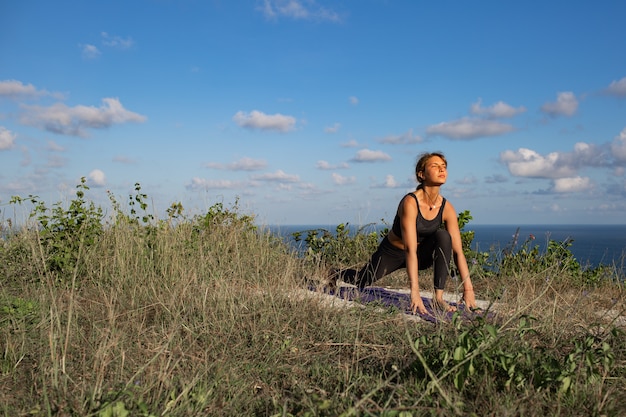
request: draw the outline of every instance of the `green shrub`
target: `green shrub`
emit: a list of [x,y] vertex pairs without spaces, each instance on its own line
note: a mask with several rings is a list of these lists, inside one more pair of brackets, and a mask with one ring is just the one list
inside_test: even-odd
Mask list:
[[481,317],[467,325],[457,313],[453,320],[454,334],[444,330],[423,335],[414,341],[414,351],[418,358],[415,369],[428,380],[428,390],[433,391],[446,380],[450,381],[458,391],[475,390],[487,380],[492,388],[501,391],[518,390],[522,392],[529,390],[548,390],[552,392],[569,393],[573,386],[594,384],[614,369],[614,355],[612,345],[606,340],[616,340],[616,333],[601,338],[589,334],[581,336],[558,349],[551,348],[543,343],[531,326],[537,320],[525,315],[519,317],[518,327],[501,327]]
[[[46,271],[56,277],[59,281],[67,282],[77,266],[77,262],[82,252],[93,246],[98,238],[102,233],[103,227],[102,223],[103,217],[102,209],[91,202],[86,202],[85,193],[90,189],[86,184],[86,179],[83,177],[77,187],[76,196],[65,209],[60,201],[52,206],[51,210],[47,208],[44,202],[39,200],[37,196],[29,196],[28,200],[35,206],[29,218],[36,220],[35,227],[45,262]],[[12,203],[22,203],[23,199],[13,196]]]
[[[348,223],[337,225],[334,234],[325,229],[314,229],[298,232],[292,234],[296,242],[304,241],[306,248],[304,252],[304,256],[306,260],[316,265],[331,265],[337,267],[345,267],[368,261],[369,257],[376,249],[381,238],[387,234],[388,230],[387,227],[379,232],[364,232],[372,225],[366,225],[360,227],[352,234]],[[306,233],[306,237],[302,239],[302,233]]]

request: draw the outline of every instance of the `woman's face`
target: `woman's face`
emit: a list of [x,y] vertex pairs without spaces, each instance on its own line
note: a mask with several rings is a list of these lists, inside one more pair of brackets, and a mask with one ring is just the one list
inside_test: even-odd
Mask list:
[[438,156],[432,156],[427,162],[424,169],[423,174],[426,185],[441,185],[445,183],[447,178],[447,165],[445,161]]

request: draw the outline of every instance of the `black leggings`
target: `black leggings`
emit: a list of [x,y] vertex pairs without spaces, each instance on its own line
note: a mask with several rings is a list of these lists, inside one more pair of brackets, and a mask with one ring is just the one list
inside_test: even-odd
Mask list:
[[[388,237],[385,237],[367,264],[359,270],[349,269],[339,271],[339,276],[344,282],[356,285],[362,289],[383,277],[401,268],[406,267],[405,251],[394,246],[389,242]],[[418,270],[424,270],[434,265],[434,288],[442,291],[445,287],[447,278],[450,274],[449,268],[452,250],[451,238],[449,233],[444,229],[439,229],[432,235],[420,242],[418,246]]]

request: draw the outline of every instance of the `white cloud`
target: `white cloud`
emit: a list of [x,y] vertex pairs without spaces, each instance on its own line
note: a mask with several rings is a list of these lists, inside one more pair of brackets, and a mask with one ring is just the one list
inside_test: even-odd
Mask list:
[[277,170],[276,172],[272,173],[262,174],[254,176],[253,180],[259,181],[274,182],[298,182],[300,179],[298,175],[293,175],[287,174],[281,170]]
[[359,146],[358,142],[356,140],[352,139],[353,140],[350,140],[341,144],[341,147],[346,148],[354,148]]
[[0,82],[0,97],[4,97],[12,99],[23,98],[38,98],[44,96],[51,96],[59,99],[63,99],[63,95],[59,93],[51,93],[45,90],[39,90],[31,84],[24,84],[20,81],[14,80],[5,80]]
[[15,181],[3,182],[0,183],[0,191],[12,195],[19,195],[31,192],[38,189],[37,182],[26,178],[23,178]]
[[506,164],[511,174],[522,177],[541,178],[568,178],[575,177],[578,170],[587,167],[610,167],[612,162],[602,147],[592,144],[580,142],[574,145],[573,151],[569,152],[552,152],[544,156],[531,149],[521,148],[516,151],[507,150],[500,154],[500,161]]
[[[106,32],[101,32],[101,39],[102,45],[108,48],[120,49],[121,50],[130,49],[134,44],[133,39],[129,37],[125,38],[115,35],[111,35]],[[95,45],[91,44],[80,44],[79,46],[81,50],[83,58],[90,60],[98,58],[102,53],[99,48]]]
[[313,183],[307,182],[308,183],[303,182],[298,185],[301,190],[307,191],[313,193],[313,192],[317,193],[321,192],[320,191],[317,186]]
[[423,138],[418,135],[413,133],[413,129],[409,129],[408,131],[402,134],[398,135],[389,135],[383,138],[379,141],[380,143],[391,144],[413,144],[422,142]]
[[395,188],[399,186],[398,182],[395,180],[394,176],[389,174],[385,177],[385,181],[384,186],[388,188]]
[[328,162],[323,160],[319,160],[316,164],[316,168],[322,170],[346,169],[350,166],[345,162],[338,164],[333,165]]
[[494,120],[474,119],[468,117],[449,122],[444,122],[430,126],[426,130],[427,134],[432,135],[438,135],[457,140],[470,139],[474,139],[482,137],[496,136],[510,132],[515,129],[512,125],[499,122]]
[[477,115],[483,115],[492,118],[510,118],[518,114],[526,112],[526,108],[522,106],[515,108],[504,102],[500,101],[491,106],[487,107],[482,107],[482,99],[479,98],[476,103],[473,103],[470,108],[470,113]]
[[456,181],[456,183],[463,185],[467,185],[476,184],[477,182],[477,178],[472,175],[468,176],[466,176]]
[[106,177],[103,171],[102,171],[98,169],[93,169],[88,175],[89,185],[95,187],[102,187],[106,185]]
[[121,155],[118,155],[113,158],[114,163],[115,162],[125,164],[134,164],[136,161],[129,157]]
[[491,184],[504,183],[508,181],[508,177],[504,175],[500,174],[496,174],[494,175],[488,176],[485,178],[485,182],[489,184]]
[[604,149],[604,146],[600,146],[592,143],[579,142],[575,144],[572,152],[560,152],[560,160],[561,164],[568,165],[576,169],[584,167],[605,167],[610,166],[611,162],[607,154]]
[[546,103],[541,107],[541,111],[553,117],[560,116],[571,116],[577,111],[579,103],[575,95],[571,92],[561,92],[557,94],[557,102],[550,102]]
[[389,155],[381,151],[374,151],[367,149],[363,149],[358,151],[354,158],[352,160],[355,162],[371,162],[388,161],[392,159]]
[[281,17],[290,18],[296,20],[304,20],[327,21],[338,22],[341,20],[339,14],[330,9],[324,7],[317,4],[316,0],[264,0],[262,6],[258,8],[265,16],[266,18],[275,20]]
[[375,189],[381,189],[379,188],[388,189],[392,189],[410,187],[414,185],[403,184],[399,183],[394,177],[393,175],[389,174],[385,176],[384,181],[380,182],[374,180],[370,183],[369,187]]
[[624,128],[618,136],[616,136],[611,144],[611,151],[614,158],[625,163],[626,159],[626,128]]
[[2,150],[6,150],[11,149],[14,147],[14,143],[16,136],[14,133],[2,126],[0,126],[0,151]]
[[83,58],[88,59],[94,59],[98,58],[101,54],[100,50],[94,45],[88,44],[83,44],[85,45],[80,45],[82,49],[82,54]]
[[626,77],[623,78],[617,81],[613,81],[606,90],[608,94],[620,97],[626,97]]
[[293,117],[280,114],[269,115],[254,109],[252,112],[248,113],[241,111],[237,112],[233,117],[233,121],[242,127],[250,129],[268,130],[271,131],[287,132],[293,129],[296,123],[296,119]]
[[209,168],[222,170],[243,171],[254,171],[263,169],[267,166],[267,162],[263,160],[256,160],[248,157],[244,157],[239,160],[228,164],[210,162],[204,165]]
[[332,177],[333,183],[337,185],[343,185],[352,184],[356,182],[356,177],[353,176],[349,177],[345,177],[341,175],[336,173],[332,173],[331,175]]
[[331,126],[329,126],[324,129],[325,134],[326,133],[333,134],[338,132],[341,126],[340,123],[335,123]]
[[575,176],[577,177],[563,178],[559,178],[554,180],[554,191],[558,193],[568,193],[585,191],[591,189],[593,185],[589,177],[585,177]]
[[54,152],[64,152],[65,150],[66,149],[54,141],[50,140],[48,140],[48,143],[47,150]]
[[125,38],[118,36],[111,35],[106,32],[101,32],[102,41],[103,45],[114,48],[121,49],[129,49],[134,45],[134,41],[131,37]]
[[565,208],[560,207],[557,203],[552,203],[554,204],[551,204],[549,209],[553,212],[554,212],[558,213],[567,211],[567,209]]
[[205,179],[197,177],[193,177],[191,181],[186,187],[187,189],[192,190],[222,189],[233,189],[240,188],[245,185],[242,181],[221,180]]
[[21,82],[16,80],[6,80],[0,82],[0,97],[15,98],[19,96],[36,96],[40,95],[36,88],[31,84],[25,85]]
[[40,128],[53,133],[84,137],[88,136],[87,129],[102,129],[111,127],[112,125],[130,122],[142,123],[146,120],[145,116],[126,110],[117,98],[103,98],[103,105],[98,108],[91,106],[81,106],[69,107],[59,102],[48,107],[22,105],[24,112],[20,116],[20,123],[26,125]]
[[532,150],[525,148],[521,148],[516,151],[507,150],[501,153],[500,160],[507,165],[509,172],[513,175],[522,177],[543,178],[561,178],[573,176],[576,170],[566,166],[559,166],[559,153],[553,152],[545,156],[543,156]]
[[329,170],[334,169],[331,164],[328,161],[320,160],[316,162],[316,168],[323,170]]

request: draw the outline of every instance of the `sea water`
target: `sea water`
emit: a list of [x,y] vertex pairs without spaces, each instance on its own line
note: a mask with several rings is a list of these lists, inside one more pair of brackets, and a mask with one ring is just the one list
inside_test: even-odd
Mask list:
[[[626,225],[476,225],[467,225],[464,230],[469,231],[474,231],[475,235],[472,244],[472,249],[483,252],[492,252],[499,253],[508,248],[519,249],[526,241],[530,247],[538,246],[541,252],[546,249],[549,241],[563,242],[571,240],[571,245],[567,248],[582,266],[596,267],[600,265],[617,266],[620,270],[625,270],[626,258]],[[302,242],[296,243],[291,235],[295,232],[302,232],[301,240],[305,238],[307,230],[322,229],[334,234],[336,226],[322,225],[289,225],[287,226],[270,226],[270,231],[285,238],[288,242],[296,247],[303,247]],[[388,226],[378,225],[365,226],[362,231],[367,233],[380,230]],[[359,230],[359,226],[349,225],[349,229],[353,233]]]
[[550,240],[560,242],[571,241],[571,246],[567,247],[581,265],[588,265],[594,267],[601,265],[623,265],[626,254],[626,225],[525,225],[521,226],[487,225],[476,225],[467,229],[474,230],[475,234],[473,249],[482,251],[501,250],[512,245],[518,248],[526,242],[531,246],[538,245],[540,250],[545,250]]

